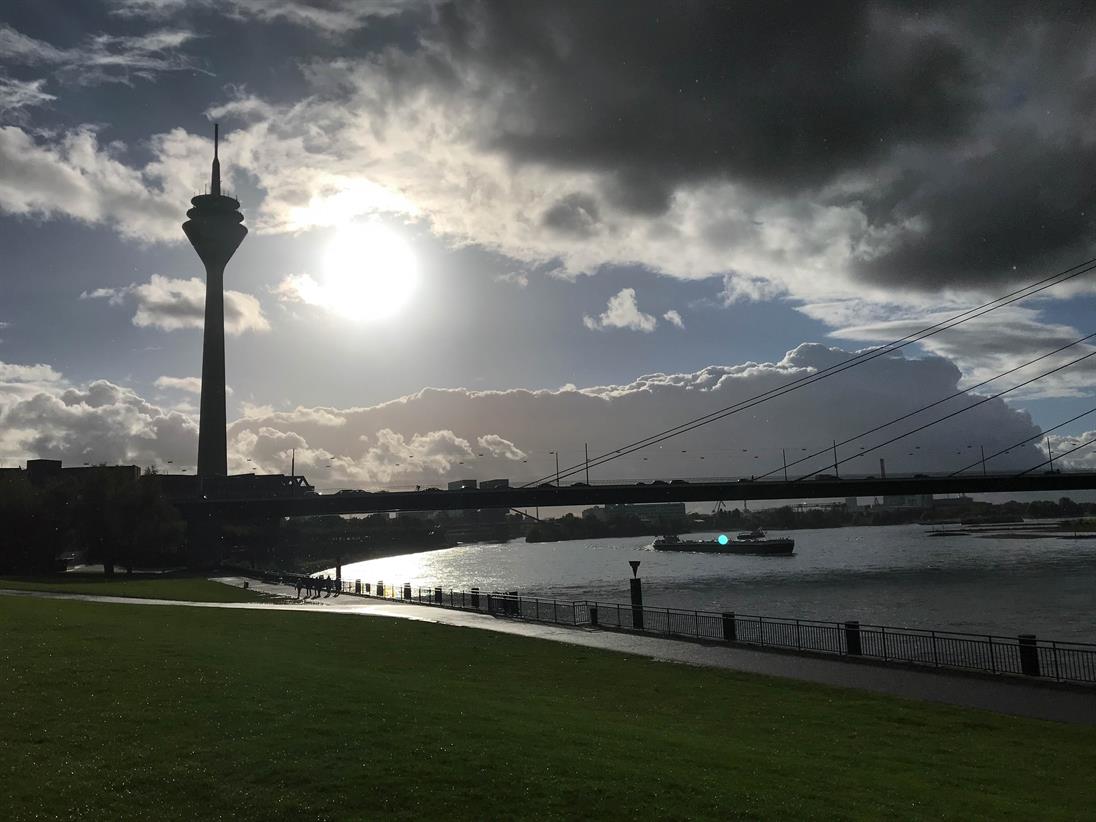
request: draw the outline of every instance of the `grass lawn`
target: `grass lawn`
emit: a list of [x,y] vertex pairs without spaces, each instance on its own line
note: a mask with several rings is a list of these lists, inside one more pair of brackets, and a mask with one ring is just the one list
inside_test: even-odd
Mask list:
[[186,601],[231,602],[253,601],[268,598],[256,592],[211,581],[203,577],[128,576],[120,574],[109,580],[100,575],[68,573],[46,577],[0,577],[0,588],[40,591],[181,600]]
[[735,673],[694,668],[535,640],[404,620],[297,612],[233,611],[0,598],[0,668],[5,674],[0,706],[0,804],[6,818],[175,819],[561,818],[978,819],[1084,818],[1096,804],[1096,729],[1066,726]]

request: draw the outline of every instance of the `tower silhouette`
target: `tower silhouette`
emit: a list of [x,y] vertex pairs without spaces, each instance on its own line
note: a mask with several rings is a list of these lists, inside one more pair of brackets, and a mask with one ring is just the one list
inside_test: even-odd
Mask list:
[[219,127],[214,125],[214,152],[209,193],[191,198],[192,208],[186,212],[188,219],[181,227],[206,268],[206,286],[197,473],[201,476],[223,476],[227,473],[226,401],[224,312],[224,269],[247,233],[237,199],[221,194],[220,167],[218,155]]

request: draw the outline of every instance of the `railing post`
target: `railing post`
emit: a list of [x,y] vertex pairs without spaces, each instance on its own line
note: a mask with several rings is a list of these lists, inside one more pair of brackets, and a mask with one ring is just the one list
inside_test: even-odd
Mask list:
[[889,657],[887,647],[887,640],[886,630],[885,626],[880,626],[881,632],[881,636],[883,651],[883,655],[884,661],[889,661]]
[[939,667],[938,655],[937,646],[936,636],[933,630],[931,633],[933,660],[935,666]]
[[635,577],[629,580],[630,586],[630,593],[632,608],[632,628],[639,630],[644,630],[644,615],[642,593],[642,583],[641,579]]
[[596,604],[588,606],[589,618],[590,625],[594,627],[598,627],[598,608]]
[[734,612],[723,612],[722,618],[723,637],[725,641],[732,642],[737,641],[737,632]]
[[758,637],[758,644],[762,646],[765,645],[763,629],[763,617],[759,616],[758,619],[759,630]]
[[997,674],[997,669],[994,648],[993,639],[992,635],[987,635],[990,653],[991,669],[992,673]]
[[800,623],[798,619],[797,619],[795,624],[796,628],[796,644],[797,650],[802,650],[801,640]]
[[858,656],[862,654],[861,643],[860,625],[858,621],[853,620],[844,622],[846,645],[848,655],[856,655]]
[[471,605],[473,609],[478,610],[480,605],[480,589],[477,587],[473,587],[471,590]]
[[1041,675],[1038,653],[1037,639],[1035,635],[1031,634],[1022,634],[1018,636],[1018,646],[1021,669],[1021,673],[1025,675],[1037,677]]

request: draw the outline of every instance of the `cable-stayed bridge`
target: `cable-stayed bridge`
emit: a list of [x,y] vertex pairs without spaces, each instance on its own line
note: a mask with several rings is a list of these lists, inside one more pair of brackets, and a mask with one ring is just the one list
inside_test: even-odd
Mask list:
[[1096,489],[1096,472],[1053,472],[1044,473],[898,477],[880,479],[872,477],[839,479],[826,476],[803,481],[763,480],[613,484],[538,485],[518,488],[361,492],[248,499],[202,499],[182,500],[177,503],[184,513],[284,517],[390,512],[600,505],[626,503],[688,502],[779,500],[937,494],[1048,492],[1060,493]]

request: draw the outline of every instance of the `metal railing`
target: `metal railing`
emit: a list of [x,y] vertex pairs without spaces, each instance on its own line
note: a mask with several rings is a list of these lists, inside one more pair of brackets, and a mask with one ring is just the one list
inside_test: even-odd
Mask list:
[[863,624],[855,621],[837,622],[771,617],[730,612],[713,612],[584,600],[574,601],[525,596],[515,592],[446,589],[441,587],[418,587],[342,580],[341,592],[538,622],[627,631],[686,640],[730,643],[930,667],[1032,677],[1076,684],[1096,684],[1096,644],[1041,640],[1032,635],[1005,636]]

